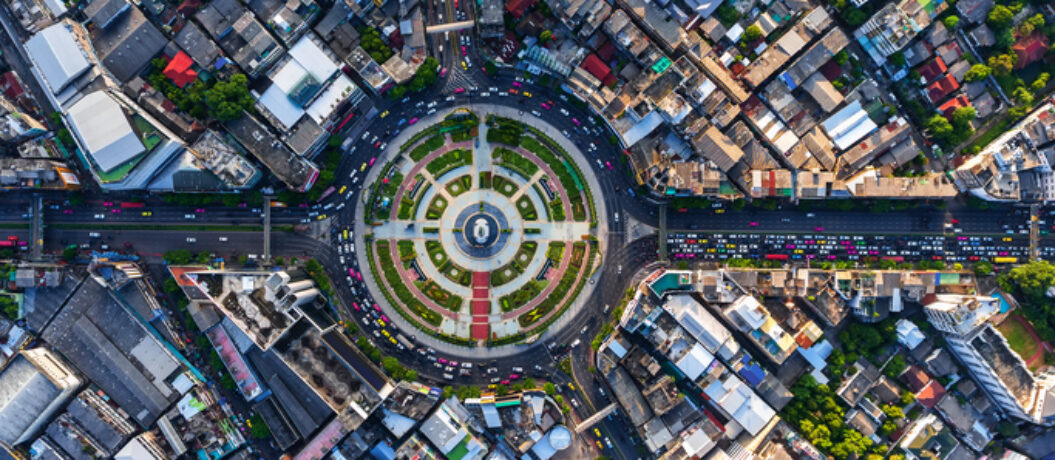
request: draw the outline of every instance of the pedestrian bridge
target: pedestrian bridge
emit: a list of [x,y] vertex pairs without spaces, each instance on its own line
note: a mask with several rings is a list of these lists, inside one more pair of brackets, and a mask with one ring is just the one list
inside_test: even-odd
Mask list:
[[607,406],[597,411],[597,412],[581,422],[576,426],[574,431],[577,433],[581,433],[585,430],[613,412],[616,408],[616,404],[612,403]]
[[431,25],[426,27],[426,33],[431,34],[435,34],[466,29],[473,27],[474,21],[469,20],[467,21],[463,21],[443,24]]

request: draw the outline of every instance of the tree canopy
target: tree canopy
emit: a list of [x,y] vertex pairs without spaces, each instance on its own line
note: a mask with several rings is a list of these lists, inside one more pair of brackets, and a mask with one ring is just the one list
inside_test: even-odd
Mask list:
[[971,82],[985,79],[992,73],[992,69],[988,66],[984,64],[978,63],[980,64],[975,64],[965,73],[964,77],[966,82]]
[[243,74],[235,74],[227,81],[219,81],[206,91],[204,97],[211,117],[219,121],[230,121],[240,118],[243,112],[252,108],[254,101],[248,90],[247,77]]
[[993,28],[1002,30],[1008,28],[1011,24],[1015,14],[1007,7],[1003,5],[995,5],[989,12],[986,22]]

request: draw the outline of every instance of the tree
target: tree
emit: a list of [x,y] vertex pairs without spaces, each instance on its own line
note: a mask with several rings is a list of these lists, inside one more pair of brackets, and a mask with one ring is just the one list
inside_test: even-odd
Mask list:
[[204,99],[209,109],[209,115],[219,121],[230,121],[240,118],[243,112],[252,108],[254,101],[248,90],[247,77],[243,74],[235,74],[227,81],[219,81],[211,88],[205,91]]
[[526,389],[533,389],[537,388],[535,379],[528,377],[530,378],[525,378],[523,387]]
[[884,422],[880,428],[880,433],[884,436],[888,436],[895,431],[897,428],[896,422],[895,424],[893,420],[888,420],[884,421]]
[[1050,78],[1050,74],[1046,72],[1042,72],[1031,84],[1031,89],[1036,92],[1043,90],[1047,85]]
[[989,59],[988,64],[991,69],[993,74],[997,76],[1005,76],[1010,75],[1017,61],[1017,55],[1013,53],[1005,53],[1000,55],[992,56]]
[[900,396],[900,402],[902,403],[902,407],[906,406],[910,404],[915,401],[915,395],[908,391],[902,389]]
[[544,30],[540,33],[539,38],[539,40],[540,44],[544,45],[545,44],[551,39],[552,39],[553,35],[552,31],[548,30]]
[[883,412],[888,418],[896,420],[899,419],[904,418],[904,414],[901,408],[897,406],[893,405],[885,405],[881,407]]
[[946,28],[952,30],[956,28],[960,22],[960,18],[955,15],[950,15],[943,20],[943,23]]
[[896,66],[901,67],[906,66],[906,58],[902,52],[898,51],[890,55],[889,58],[890,62]]
[[851,5],[841,10],[841,17],[852,27],[856,27],[861,25],[868,19],[868,15],[858,7]]
[[833,58],[837,65],[841,66],[846,64],[849,60],[849,56],[847,51],[844,49],[838,52]]
[[253,438],[258,439],[266,439],[272,435],[269,428],[261,416],[255,413],[248,421],[250,426],[250,433]]
[[408,89],[405,86],[400,84],[401,85],[396,85],[391,88],[388,93],[389,98],[393,100],[402,99]]
[[1032,105],[1034,101],[1034,97],[1032,93],[1027,88],[1023,86],[1019,86],[1013,90],[1011,96],[1014,101],[1019,105],[1028,107]]
[[974,266],[974,271],[977,276],[985,276],[991,274],[993,271],[993,266],[990,262],[986,261],[978,261]]
[[890,378],[895,378],[903,372],[907,366],[905,361],[902,355],[898,354],[893,357],[886,366],[883,371],[884,375]]
[[1010,26],[1014,17],[1014,13],[1007,7],[1003,5],[995,5],[990,11],[987,18],[987,23],[995,29],[1003,30]]
[[965,73],[964,77],[967,82],[971,82],[985,79],[992,73],[992,69],[986,65],[979,63],[980,64],[975,64]]
[[181,265],[190,263],[192,261],[193,257],[190,251],[185,249],[181,249],[177,250],[174,250],[163,253],[163,258],[167,263],[172,264]]
[[554,384],[550,382],[546,382],[543,386],[543,390],[547,395],[553,397],[556,392],[556,388]]
[[970,128],[970,123],[976,116],[976,112],[974,108],[969,106],[965,106],[963,107],[959,107],[954,110],[952,114],[952,124],[957,130],[968,129]]
[[497,71],[497,66],[491,61],[489,60],[484,63],[484,69],[486,73],[490,76],[495,74]]
[[946,142],[954,137],[955,133],[952,125],[945,117],[940,114],[935,114],[925,122],[925,127],[929,132],[931,136],[941,141]]
[[763,33],[762,29],[758,25],[752,24],[746,28],[743,34],[743,40],[748,43],[752,43],[761,38]]
[[77,257],[78,253],[78,249],[76,245],[72,245],[65,248],[62,253],[62,259],[68,262],[73,260]]
[[1013,438],[1019,436],[1019,429],[1017,425],[1006,420],[999,423],[997,427],[998,433],[1006,438]]

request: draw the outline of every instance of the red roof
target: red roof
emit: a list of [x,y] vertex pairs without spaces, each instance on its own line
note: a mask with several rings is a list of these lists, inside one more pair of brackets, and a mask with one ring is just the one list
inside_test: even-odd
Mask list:
[[15,100],[24,94],[24,90],[17,76],[14,71],[10,71],[0,75],[0,87],[3,91],[4,95],[10,99]]
[[1039,31],[1024,39],[1021,39],[1013,45],[1012,50],[1016,53],[1017,57],[1015,68],[1020,69],[1043,58],[1048,49],[1049,45],[1047,37]]
[[590,54],[579,66],[588,72],[600,81],[604,81],[611,72],[608,66],[603,61],[594,54]]
[[941,384],[934,380],[931,380],[930,383],[919,392],[916,397],[916,401],[928,408],[933,408],[946,393],[946,391]]
[[924,65],[917,68],[917,71],[923,78],[925,82],[931,82],[943,74],[947,71],[947,66],[940,56],[938,56]]
[[525,13],[527,9],[534,5],[537,0],[509,0],[506,4],[506,10],[517,19],[521,18]]
[[966,95],[962,94],[938,106],[938,109],[945,117],[951,121],[953,112],[960,107],[971,107],[970,102]]
[[177,8],[178,12],[185,17],[189,17],[193,16],[202,3],[201,0],[184,0]]
[[952,75],[946,75],[931,84],[927,87],[927,93],[932,103],[936,103],[944,98],[954,91],[959,88],[959,84]]
[[197,79],[197,72],[192,69],[193,61],[185,52],[179,51],[169,62],[163,72],[165,76],[172,80],[175,85],[182,88]]

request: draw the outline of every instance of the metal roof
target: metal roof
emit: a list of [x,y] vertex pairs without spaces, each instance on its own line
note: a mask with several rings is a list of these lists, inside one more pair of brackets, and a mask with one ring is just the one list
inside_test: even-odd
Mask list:
[[89,154],[102,171],[109,171],[144,153],[146,149],[132,128],[122,108],[116,101],[103,91],[97,91],[87,95],[72,106],[68,111],[71,127],[81,140]]
[[44,77],[53,93],[58,93],[72,80],[87,70],[90,66],[81,49],[75,41],[72,31],[65,23],[58,23],[42,30],[26,41],[25,48]]

